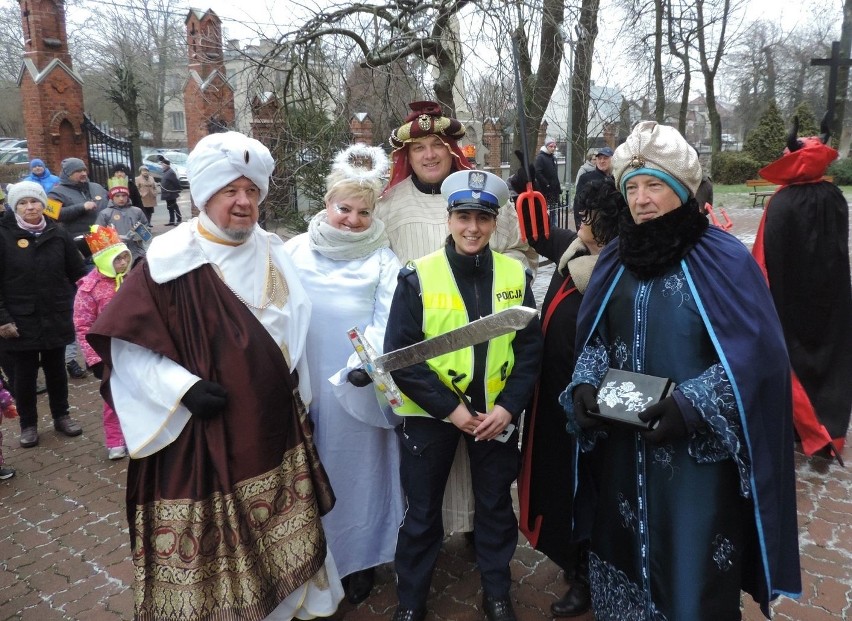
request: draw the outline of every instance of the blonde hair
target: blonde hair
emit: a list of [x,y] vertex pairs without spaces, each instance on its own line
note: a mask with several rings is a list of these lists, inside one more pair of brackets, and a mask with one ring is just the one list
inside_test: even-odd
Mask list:
[[[382,186],[370,182],[344,177],[332,182],[327,185],[327,190],[324,196],[324,202],[329,203],[336,197],[358,199],[363,200],[366,206],[370,207],[374,207]],[[333,175],[329,175],[330,181]]]
[[339,152],[333,162],[330,173],[326,178],[326,192],[324,197],[325,203],[330,203],[333,197],[338,196],[363,200],[366,206],[373,207],[384,184],[384,178],[388,169],[388,158],[381,148],[366,145],[362,143],[356,143]]

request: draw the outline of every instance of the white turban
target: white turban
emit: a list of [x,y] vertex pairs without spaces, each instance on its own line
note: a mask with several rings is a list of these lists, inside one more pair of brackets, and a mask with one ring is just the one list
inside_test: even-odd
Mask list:
[[260,203],[268,194],[269,180],[274,168],[274,161],[268,148],[259,141],[237,132],[230,131],[208,135],[199,141],[187,158],[187,175],[193,200],[198,209],[204,209],[211,196],[231,182],[241,177],[249,178],[260,190]]

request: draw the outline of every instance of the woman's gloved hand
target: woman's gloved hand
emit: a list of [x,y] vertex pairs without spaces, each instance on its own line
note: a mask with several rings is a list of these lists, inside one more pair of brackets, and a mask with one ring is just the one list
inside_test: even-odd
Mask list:
[[673,396],[669,396],[638,414],[638,418],[642,421],[650,424],[647,431],[641,431],[645,440],[653,444],[662,444],[672,442],[686,438],[688,434],[686,423],[679,407]]
[[589,412],[599,412],[599,408],[597,402],[597,388],[590,384],[578,384],[573,391],[573,402],[575,418],[578,426],[585,431],[589,431],[605,427],[606,423],[600,419],[588,415]]

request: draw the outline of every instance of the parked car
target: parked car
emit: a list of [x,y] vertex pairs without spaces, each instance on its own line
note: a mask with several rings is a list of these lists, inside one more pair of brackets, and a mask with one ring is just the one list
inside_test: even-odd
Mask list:
[[177,175],[181,186],[185,188],[189,187],[186,169],[186,161],[188,156],[184,153],[173,151],[168,151],[164,152],[153,152],[148,154],[143,157],[143,163],[148,169],[157,182],[160,182],[163,174],[163,168],[159,161],[160,156],[170,160],[171,167]]
[[28,166],[29,162],[29,156],[26,148],[20,149],[20,148],[0,152],[0,164],[24,164]]
[[0,143],[0,151],[7,152],[11,150],[20,149],[27,149],[27,139],[8,139]]

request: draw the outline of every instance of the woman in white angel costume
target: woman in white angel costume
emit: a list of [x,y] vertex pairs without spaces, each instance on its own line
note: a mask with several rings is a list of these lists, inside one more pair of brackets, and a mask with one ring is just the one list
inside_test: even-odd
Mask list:
[[300,279],[314,305],[306,345],[313,398],[310,409],[316,445],[337,499],[335,507],[322,520],[329,546],[343,581],[348,601],[356,604],[366,599],[372,590],[375,566],[393,561],[398,529],[403,513],[403,497],[399,477],[399,445],[393,429],[396,421],[387,404],[381,408],[373,385],[358,388],[347,382],[347,373],[360,365],[346,332],[357,326],[376,350],[381,350],[389,310],[401,265],[389,247],[384,224],[373,217],[374,206],[389,165],[383,150],[357,143],[339,153],[326,180],[325,209],[311,219],[308,232],[290,240],[284,245],[297,267]]

